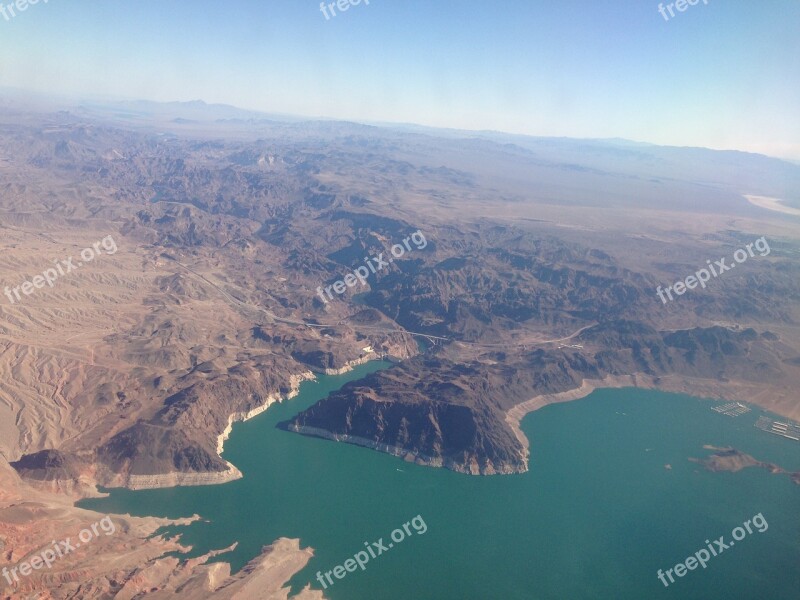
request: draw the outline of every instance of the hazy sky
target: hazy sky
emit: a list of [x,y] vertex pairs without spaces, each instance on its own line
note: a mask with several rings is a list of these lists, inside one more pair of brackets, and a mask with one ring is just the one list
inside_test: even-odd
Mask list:
[[413,122],[427,125],[567,137],[619,137],[664,144],[741,149],[800,159],[800,0],[702,0],[666,21],[652,0],[499,0],[492,2],[441,0],[369,0],[327,21],[317,0],[106,0],[42,0],[7,21],[0,15],[0,85],[37,90],[164,100],[203,100],[274,112],[355,120]]

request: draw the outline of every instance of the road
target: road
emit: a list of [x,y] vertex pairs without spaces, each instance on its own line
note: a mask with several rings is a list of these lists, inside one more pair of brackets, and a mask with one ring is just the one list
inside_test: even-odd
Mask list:
[[422,337],[429,340],[450,341],[460,345],[478,348],[502,348],[535,346],[566,341],[575,337],[585,330],[593,327],[597,323],[592,323],[581,328],[569,335],[564,337],[550,340],[538,340],[532,339],[513,342],[489,344],[462,341],[444,337],[432,335],[428,333],[411,331],[404,329],[388,329],[376,326],[357,326],[341,321],[334,323],[312,323],[279,317],[270,311],[261,307],[253,306],[234,297],[216,284],[170,255],[162,252],[161,257],[166,258],[176,263],[192,275],[214,288],[235,306],[257,312],[266,316],[270,322],[278,322],[298,326],[325,328],[333,328],[345,326],[355,330],[365,330],[378,331],[384,333],[402,333],[417,337]]

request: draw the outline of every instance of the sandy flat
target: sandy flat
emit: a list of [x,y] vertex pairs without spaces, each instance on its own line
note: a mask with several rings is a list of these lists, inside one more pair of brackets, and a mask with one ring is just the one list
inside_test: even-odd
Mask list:
[[784,200],[762,196],[744,195],[745,198],[753,205],[773,211],[796,216],[800,216],[800,209],[794,208],[781,204]]

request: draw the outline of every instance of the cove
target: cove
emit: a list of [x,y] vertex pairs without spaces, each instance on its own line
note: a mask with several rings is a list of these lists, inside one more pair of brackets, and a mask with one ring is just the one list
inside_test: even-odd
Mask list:
[[[413,535],[323,592],[333,600],[413,600],[664,599],[796,598],[800,583],[800,488],[787,477],[751,467],[736,473],[712,473],[687,459],[709,455],[702,445],[729,446],[792,471],[800,470],[800,444],[761,431],[752,425],[764,412],[754,407],[752,412],[732,418],[709,410],[719,403],[688,396],[628,388],[598,390],[583,400],[548,406],[526,416],[521,427],[531,441],[530,471],[521,475],[476,477],[414,465],[375,451],[286,432],[275,426],[348,382],[390,365],[374,361],[341,376],[319,376],[317,382],[304,382],[297,398],[275,405],[251,421],[235,425],[223,455],[243,472],[245,478],[225,485],[138,491],[112,490],[109,497],[82,501],[80,506],[102,512],[179,518],[197,513],[206,521],[168,530],[193,547],[192,556],[240,542],[235,551],[218,557],[238,570],[278,537],[301,538],[301,545],[315,548],[315,558],[290,581],[294,591],[309,583],[317,590],[316,572],[332,570],[360,550],[421,514],[428,528],[424,535]],[[730,538],[731,530],[761,512],[770,526],[765,532],[749,535],[730,549],[665,588],[655,573],[672,567],[720,536]]]

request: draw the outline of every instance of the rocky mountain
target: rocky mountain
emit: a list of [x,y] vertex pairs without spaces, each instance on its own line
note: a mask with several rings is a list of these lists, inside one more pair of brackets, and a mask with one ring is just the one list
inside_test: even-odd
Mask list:
[[619,375],[640,374],[656,378],[676,376],[692,379],[708,379],[710,373],[723,382],[735,381],[763,385],[790,386],[791,377],[780,366],[780,350],[774,341],[752,329],[737,331],[716,327],[662,333],[637,321],[608,321],[585,330],[574,338],[582,348],[539,349],[515,354],[494,355],[497,361],[460,364],[432,355],[418,356],[388,371],[380,371],[359,382],[349,384],[281,426],[288,430],[379,449],[421,464],[442,466],[461,472],[475,474],[513,473],[527,470],[529,454],[525,442],[517,438],[506,418],[506,411],[536,396],[579,389],[585,380],[601,380]]
[[[44,114],[8,111],[0,124],[4,174],[1,224],[6,261],[0,275],[13,286],[110,235],[119,247],[31,297],[0,306],[2,423],[1,451],[31,482],[85,490],[96,484],[142,487],[227,481],[240,475],[219,453],[232,424],[292,395],[301,381],[318,373],[336,373],[373,358],[390,357],[397,365],[338,392],[284,425],[295,430],[372,447],[416,460],[471,473],[507,473],[526,469],[528,447],[510,418],[537,397],[640,377],[638,384],[681,389],[691,380],[735,396],[762,385],[757,402],[791,418],[800,410],[787,393],[800,378],[800,343],[796,334],[800,291],[796,223],[751,204],[727,183],[705,190],[706,205],[700,204],[697,183],[730,168],[731,156],[709,152],[701,166],[680,174],[688,159],[678,151],[611,141],[591,143],[453,136],[340,123],[199,120],[203,105],[164,107],[170,116],[158,133],[97,106]],[[711,258],[729,255],[762,236],[772,251],[665,305],[655,291],[693,273]],[[799,183],[795,168],[779,161],[737,155],[735,182],[751,176],[752,192],[774,193],[762,182],[772,176]],[[698,204],[663,202],[691,190]],[[645,163],[649,179],[631,177]]]

